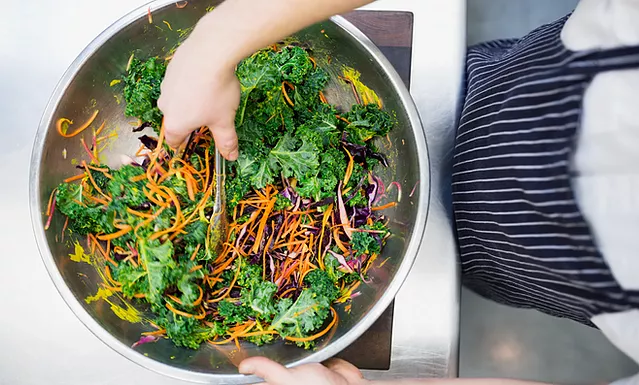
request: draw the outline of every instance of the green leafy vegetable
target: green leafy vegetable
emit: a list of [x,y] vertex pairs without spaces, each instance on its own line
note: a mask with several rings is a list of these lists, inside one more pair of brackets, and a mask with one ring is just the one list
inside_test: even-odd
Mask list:
[[[358,231],[353,233],[352,244],[351,244],[354,252],[359,255],[364,254],[381,253],[382,241],[389,232],[388,228],[383,223],[377,222],[371,226],[367,225],[361,227],[360,229],[364,231]],[[366,231],[367,230],[374,231],[372,232]]]
[[369,104],[364,106],[360,105],[354,105],[350,111],[344,116],[350,123],[345,129],[349,134],[349,139],[358,144],[363,144],[376,136],[385,136],[391,129],[393,125],[391,118],[387,113],[383,111],[375,104]]
[[272,323],[270,328],[277,331],[284,336],[291,336],[301,338],[307,336],[312,332],[320,328],[329,316],[330,301],[326,296],[319,295],[310,289],[303,289],[297,300],[293,302],[289,299],[283,299],[278,302],[277,314]]
[[162,244],[156,241],[151,241],[139,240],[139,251],[141,260],[146,270],[146,277],[149,289],[147,299],[152,305],[161,301],[163,292],[167,285],[167,276],[171,269],[176,267],[175,261],[172,259],[173,253],[173,247],[170,241]]
[[[346,264],[367,262],[367,256],[380,251],[389,233],[381,214],[370,210],[369,194],[373,168],[379,161],[374,139],[387,135],[393,124],[390,116],[375,105],[355,106],[346,112],[328,103],[322,92],[330,77],[302,46],[290,45],[262,50],[242,61],[236,68],[241,94],[235,121],[240,147],[238,161],[227,163],[225,189],[229,232],[219,246],[213,239],[211,222],[214,218],[214,142],[210,132],[200,128],[181,155],[147,135],[140,140],[153,153],[140,162],[115,169],[92,162],[84,175],[58,187],[51,205],[68,218],[68,230],[81,241],[87,237],[97,256],[85,256],[83,249],[71,258],[104,262],[109,269],[105,279],[109,291],[150,308],[152,323],[178,346],[196,349],[205,341],[225,342],[240,339],[261,345],[285,338],[308,349],[328,328],[332,307],[346,301],[356,282],[366,275],[365,267],[355,271]],[[135,117],[159,131],[163,117],[157,105],[167,61],[154,57],[143,61],[133,57],[123,79],[126,116]],[[349,226],[374,223],[350,230]]]
[[145,122],[151,123],[155,128],[159,128],[161,124],[162,114],[157,106],[157,101],[160,95],[160,88],[162,80],[166,71],[166,64],[164,60],[156,57],[151,58],[145,61],[141,61],[134,57],[131,61],[127,74],[123,77],[124,83],[124,96],[126,103],[125,115],[137,118]]

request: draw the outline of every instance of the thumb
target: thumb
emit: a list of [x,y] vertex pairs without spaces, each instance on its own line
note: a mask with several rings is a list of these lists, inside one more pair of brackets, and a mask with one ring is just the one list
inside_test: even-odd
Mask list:
[[209,130],[211,131],[215,144],[216,148],[219,149],[221,155],[228,160],[233,161],[237,159],[239,154],[238,149],[238,141],[234,123],[232,122],[222,125],[218,124],[209,126]]
[[268,383],[273,385],[289,383],[290,375],[289,371],[282,365],[264,357],[251,357],[241,362],[239,368],[239,373],[247,375],[254,375],[263,379]]
[[353,384],[360,383],[364,378],[360,370],[356,367],[350,363],[344,360],[334,358],[323,363],[329,369],[345,378],[349,384]]
[[173,148],[177,148],[186,141],[188,136],[192,130],[180,126],[178,122],[174,122],[171,118],[165,115],[162,124],[164,128],[164,140],[169,146]]

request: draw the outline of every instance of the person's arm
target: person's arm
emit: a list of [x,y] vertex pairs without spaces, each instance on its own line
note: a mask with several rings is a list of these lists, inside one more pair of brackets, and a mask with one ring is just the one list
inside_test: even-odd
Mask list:
[[228,159],[236,160],[238,152],[234,123],[235,112],[239,104],[240,88],[234,73],[235,66],[246,56],[305,27],[334,15],[348,11],[373,1],[372,0],[227,0],[200,20],[189,38],[179,47],[169,65],[162,86],[162,92],[158,104],[164,115],[166,141],[169,145],[179,146],[193,130],[202,126],[208,126],[222,155]]
[[296,385],[300,384],[311,385],[550,385],[534,382],[505,379],[413,379],[386,381],[369,381],[365,379],[359,369],[344,360],[336,359],[329,360],[324,364],[309,364],[289,369],[275,362],[263,357],[253,357],[242,361],[239,367],[240,373],[257,376],[265,380],[265,385]]

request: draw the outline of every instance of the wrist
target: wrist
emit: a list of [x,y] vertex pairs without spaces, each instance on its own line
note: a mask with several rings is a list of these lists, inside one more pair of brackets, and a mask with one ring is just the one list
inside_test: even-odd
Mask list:
[[234,72],[236,65],[243,59],[246,54],[242,52],[241,46],[235,38],[232,26],[227,22],[218,16],[216,12],[211,12],[200,20],[185,43],[189,43],[197,50],[201,60],[205,60],[213,64],[218,68],[227,69]]

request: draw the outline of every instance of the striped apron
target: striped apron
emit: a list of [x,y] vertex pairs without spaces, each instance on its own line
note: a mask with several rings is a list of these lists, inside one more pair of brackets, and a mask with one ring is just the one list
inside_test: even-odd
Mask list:
[[464,284],[481,295],[511,306],[536,309],[555,316],[564,317],[589,325],[591,316],[639,308],[639,292],[624,291],[615,280],[596,245],[588,225],[577,205],[571,184],[571,158],[579,128],[583,94],[596,73],[639,67],[639,47],[575,53],[564,48],[560,35],[567,17],[537,29],[521,39],[491,42],[471,48],[467,56],[466,96],[456,139],[452,185],[454,214],[458,236]]

